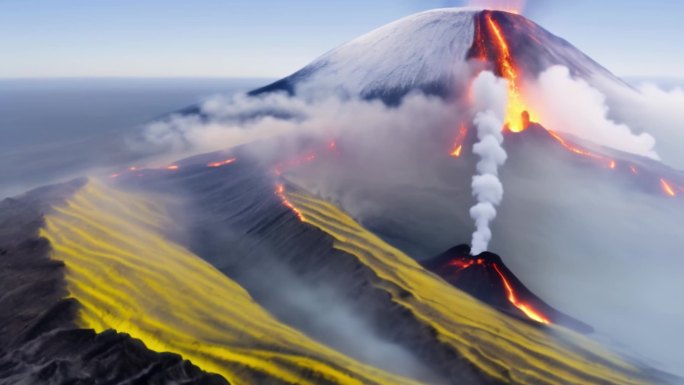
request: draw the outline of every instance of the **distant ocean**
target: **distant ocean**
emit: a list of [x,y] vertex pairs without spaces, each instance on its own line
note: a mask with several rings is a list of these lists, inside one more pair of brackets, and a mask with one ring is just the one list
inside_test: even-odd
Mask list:
[[134,162],[140,156],[132,153],[125,147],[124,138],[154,119],[197,103],[206,98],[218,94],[229,95],[250,90],[269,83],[271,79],[191,79],[96,78],[92,79],[0,79],[0,198],[15,195],[31,188],[77,176],[89,171],[100,171]]

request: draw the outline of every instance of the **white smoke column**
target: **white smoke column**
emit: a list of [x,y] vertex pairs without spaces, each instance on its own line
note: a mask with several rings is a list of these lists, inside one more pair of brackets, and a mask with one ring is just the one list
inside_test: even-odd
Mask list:
[[506,80],[497,77],[491,72],[482,72],[473,83],[473,92],[476,115],[473,122],[477,130],[478,142],[473,145],[473,152],[481,157],[476,167],[478,174],[473,177],[472,184],[472,192],[478,202],[470,210],[470,215],[475,222],[476,229],[472,236],[471,249],[471,255],[477,255],[486,250],[492,235],[490,228],[490,223],[496,216],[496,206],[501,202],[503,195],[503,187],[498,177],[498,168],[506,162],[507,155],[502,146],[503,138],[502,132],[508,99],[508,88]]

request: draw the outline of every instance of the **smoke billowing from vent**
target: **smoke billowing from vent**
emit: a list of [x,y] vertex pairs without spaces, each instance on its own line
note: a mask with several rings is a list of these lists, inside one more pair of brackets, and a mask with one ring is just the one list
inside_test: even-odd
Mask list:
[[[625,119],[621,122],[613,118],[604,93],[581,78],[574,78],[568,68],[563,66],[552,66],[540,74],[537,81],[530,83],[526,89],[526,102],[535,113],[537,121],[549,129],[570,134],[597,144],[634,154],[659,160],[659,155],[655,152],[656,139],[642,129],[633,130],[630,126],[635,119]],[[629,94],[636,94],[630,90]],[[647,102],[640,105],[648,105]]]
[[503,195],[503,187],[498,177],[498,168],[506,162],[507,155],[502,146],[503,138],[502,132],[507,103],[507,85],[505,80],[496,78],[492,72],[484,72],[477,77],[473,84],[476,111],[476,115],[473,122],[477,130],[478,141],[473,148],[473,152],[479,156],[480,160],[477,164],[477,172],[472,181],[472,192],[478,202],[470,210],[470,216],[475,222],[476,229],[472,236],[471,255],[477,255],[486,250],[492,235],[489,224],[496,216],[496,206],[501,202]]
[[470,0],[468,3],[469,6],[480,8],[491,9],[499,10],[519,14],[520,14],[524,11],[526,0]]

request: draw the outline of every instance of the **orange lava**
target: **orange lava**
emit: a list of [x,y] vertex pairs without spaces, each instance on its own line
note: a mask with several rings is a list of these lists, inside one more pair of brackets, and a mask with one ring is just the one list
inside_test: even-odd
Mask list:
[[455,259],[449,262],[447,265],[456,267],[459,268],[455,271],[457,272],[468,268],[475,264],[480,264],[478,265],[484,264],[484,259],[480,258],[476,259],[478,260],[468,259],[470,260],[459,259]]
[[469,267],[473,265],[473,260],[466,260],[468,261],[461,259],[456,259],[449,262],[448,265],[458,267],[460,271],[461,270]]
[[[487,31],[498,51],[494,58],[490,58],[485,44],[482,23],[477,23],[476,32],[476,47],[479,52],[479,57],[494,63],[500,76],[508,80],[508,102],[505,121],[506,130],[517,133],[525,130],[531,121],[537,121],[522,100],[520,89],[520,74],[515,64],[502,29],[493,17],[491,12],[484,13]],[[607,157],[590,152],[572,145],[557,133],[547,128],[547,132],[567,150],[582,156],[595,159],[605,163],[608,168],[617,169],[617,162]]]
[[304,223],[305,219],[303,215],[300,210],[299,210],[289,201],[285,195],[285,188],[283,183],[277,183],[275,194],[279,197],[284,206],[288,207],[298,218],[298,219]]
[[630,170],[632,174],[637,175],[638,175],[638,171],[636,167],[634,165],[630,165]]
[[675,197],[677,194],[671,184],[665,180],[661,178],[660,181],[661,185],[663,190],[668,196]]
[[455,141],[453,149],[450,151],[449,155],[456,158],[460,157],[461,153],[462,153],[463,143],[467,135],[467,128],[466,126],[463,122],[460,126],[458,135]]
[[512,132],[522,132],[526,127],[522,121],[523,112],[528,111],[520,95],[519,80],[519,75],[510,52],[508,44],[499,25],[492,17],[490,12],[486,12],[485,16],[488,28],[498,48],[499,54],[496,61],[497,67],[502,77],[508,80],[508,102],[505,121],[507,129]]
[[517,308],[523,312],[527,317],[537,322],[544,324],[550,324],[550,320],[541,313],[536,310],[531,306],[519,300],[516,295],[512,287],[504,275],[500,270],[496,264],[491,264],[500,277],[504,285],[507,295],[508,300]]
[[170,165],[165,168],[168,170],[178,170],[179,168],[179,166],[177,165]]
[[[482,23],[477,22],[475,25],[475,39],[474,43],[477,48],[478,55],[477,59],[481,61],[486,62],[488,58],[485,41],[485,38],[482,29]],[[472,96],[470,99],[472,100]]]
[[232,157],[233,158],[226,159],[221,161],[213,162],[207,164],[208,167],[219,167],[230,164],[236,161],[236,158]]
[[556,132],[546,129],[550,136],[560,143],[561,145],[569,151],[582,156],[598,160],[606,163],[610,169],[616,169],[616,164],[615,160],[584,150],[574,146],[568,142]]

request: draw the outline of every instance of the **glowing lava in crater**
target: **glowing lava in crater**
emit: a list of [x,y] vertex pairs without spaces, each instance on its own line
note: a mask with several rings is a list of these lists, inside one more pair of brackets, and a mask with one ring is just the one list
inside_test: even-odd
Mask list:
[[[500,77],[508,80],[508,102],[506,112],[504,131],[511,134],[521,133],[531,126],[533,122],[539,122],[532,110],[526,105],[523,96],[523,81],[524,75],[516,63],[509,42],[506,37],[505,30],[499,22],[496,15],[490,11],[483,11],[475,20],[475,29],[473,43],[468,54],[469,57],[486,64]],[[558,132],[544,127],[542,122],[536,125],[541,128],[564,149],[572,153],[598,162],[610,170],[617,170],[619,165],[617,161],[607,156],[592,152],[573,144]],[[676,197],[679,189],[684,193],[684,188],[658,176],[653,176],[654,181],[659,182],[659,189],[668,197]],[[454,147],[450,150],[449,155],[456,158],[461,156],[464,143],[464,134],[461,129],[456,139]],[[634,165],[630,165],[629,170],[634,177],[641,176],[641,174]]]
[[[505,122],[505,130],[512,133],[519,133],[528,128],[531,122],[539,120],[525,103],[522,96],[521,72],[516,65],[502,27],[494,18],[492,12],[484,11],[481,17],[476,19],[475,36],[469,55],[481,61],[492,64],[497,75],[508,81],[508,101]],[[606,163],[609,168],[616,169],[615,161],[606,157],[586,151],[570,144],[556,132],[547,129],[548,134],[563,146],[567,150],[579,155],[599,160]]]

